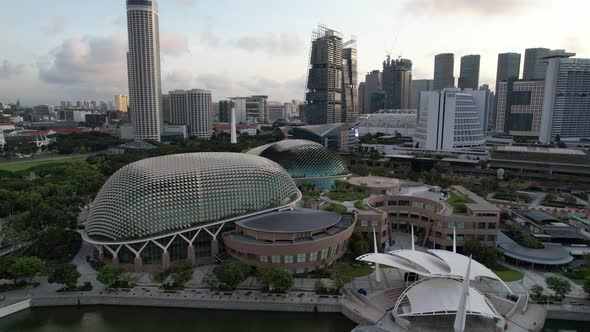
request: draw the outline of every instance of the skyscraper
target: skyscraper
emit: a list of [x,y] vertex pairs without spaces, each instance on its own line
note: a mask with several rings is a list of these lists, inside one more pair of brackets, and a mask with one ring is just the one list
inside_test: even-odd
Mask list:
[[525,54],[523,76],[523,80],[544,80],[546,75],[547,67],[547,63],[543,58],[549,55],[550,49],[546,48],[530,48],[525,50]]
[[365,109],[366,91],[366,84],[365,82],[361,82],[358,87],[358,102],[359,114],[363,114],[367,113]]
[[467,55],[462,57],[461,56],[460,75],[458,85],[459,89],[470,89],[477,90],[479,86],[480,58],[481,59],[480,55]]
[[385,109],[408,109],[410,104],[410,94],[412,78],[411,69],[412,71],[412,61],[407,59],[401,59],[391,60],[389,54],[383,63],[382,82],[382,88],[385,95]]
[[114,104],[115,110],[123,112],[127,112],[128,110],[128,97],[125,95],[115,95],[114,98]]
[[497,93],[498,103],[496,125],[496,132],[514,136],[518,136],[531,137],[539,135],[543,106],[544,90],[545,80],[517,80],[511,79],[507,81],[500,82],[499,89]]
[[129,43],[128,62],[129,102],[132,113],[132,122],[134,126],[136,140],[153,140],[160,141],[160,136],[162,129],[163,116],[161,110],[162,101],[161,96],[160,44],[159,37],[159,17],[157,4],[156,0],[127,0],[128,36]]
[[420,107],[420,95],[422,91],[433,91],[433,80],[423,79],[418,80],[412,80],[411,86],[410,99],[410,103],[409,108],[418,110]]
[[358,109],[358,95],[357,86],[358,82],[357,65],[357,56],[356,41],[352,40],[346,43],[347,47],[343,49],[343,74],[342,103],[343,117],[342,122],[354,123],[358,117],[359,112]]
[[[497,74],[495,90],[497,95],[499,90],[499,86],[500,82],[504,81],[508,81],[510,79],[519,79],[520,67],[521,55],[518,53],[502,53],[498,55]],[[490,118],[493,123],[488,124],[493,128],[497,127],[496,126],[497,110],[498,97],[494,106],[493,113]]]
[[317,30],[314,30],[312,36],[312,44],[310,58],[310,66],[308,74],[306,99],[307,103],[305,114],[306,120],[309,124],[328,124],[341,122],[342,118],[342,63],[342,34],[336,31],[320,25]]
[[171,124],[176,125],[186,125],[188,128],[188,133],[190,137],[194,137],[202,139],[209,139],[212,134],[212,101],[211,91],[198,89],[195,89],[186,91],[182,90],[177,90],[169,92],[171,117]]
[[435,56],[434,77],[434,90],[440,90],[446,88],[455,88],[454,67],[454,54],[450,53],[443,53]]
[[365,79],[365,113],[370,113],[376,109],[379,110],[379,108],[370,104],[376,99],[372,95],[378,94],[382,94],[382,78],[380,70],[374,70],[371,72],[366,74]]
[[576,53],[566,53],[562,50],[553,51],[545,58],[548,62],[547,74],[545,80],[545,89],[543,103],[543,112],[539,139],[541,143],[549,143],[558,139],[563,140],[585,138],[590,138],[590,59],[571,58]]

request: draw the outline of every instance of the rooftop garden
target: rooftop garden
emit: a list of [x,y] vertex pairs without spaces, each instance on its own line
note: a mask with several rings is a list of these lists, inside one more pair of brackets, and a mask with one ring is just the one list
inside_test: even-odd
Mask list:
[[347,182],[343,181],[336,181],[334,188],[326,194],[327,197],[333,200],[341,202],[352,201],[357,201],[362,200],[368,197],[367,190],[366,186],[363,185],[359,186],[353,185]]
[[449,193],[449,198],[444,202],[453,208],[453,213],[465,213],[466,211],[466,200],[460,196],[452,192]]
[[510,224],[508,224],[503,227],[502,232],[520,245],[527,248],[536,249],[540,249],[544,248],[543,244],[538,239],[531,235],[525,235],[519,230],[517,226]]

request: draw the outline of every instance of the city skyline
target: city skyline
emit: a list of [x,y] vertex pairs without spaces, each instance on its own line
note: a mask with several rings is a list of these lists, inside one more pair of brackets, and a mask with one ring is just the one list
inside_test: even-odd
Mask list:
[[[329,14],[321,8],[330,6],[330,1],[313,5],[321,7],[305,16],[294,15],[311,5],[311,1],[301,1],[296,4],[276,4],[263,0],[246,3],[228,0],[219,2],[177,0],[160,3],[162,51],[162,90],[202,88],[212,90],[214,101],[235,95],[267,94],[274,100],[303,99],[311,30],[320,22],[343,33],[346,40],[351,34],[358,37],[359,81],[366,72],[379,68],[386,53],[410,59],[414,63],[413,74],[414,79],[432,79],[435,54],[449,52],[455,53],[455,77],[459,77],[459,58],[467,54],[482,54],[480,83],[494,86],[497,54],[507,52],[524,53],[525,48],[542,47],[572,51],[580,57],[589,57],[590,46],[575,34],[584,27],[583,8],[590,6],[579,0],[560,2],[561,6],[552,6],[553,0],[540,2],[524,1],[443,1],[421,0],[371,3],[372,7],[352,2],[338,7]],[[87,98],[109,100],[116,94],[128,94],[125,56],[127,44],[124,0],[97,4],[87,3],[83,8],[69,0],[55,1],[51,8],[35,8],[29,1],[4,5],[10,13],[28,13],[33,24],[20,25],[21,15],[8,16],[5,20],[6,29],[0,32],[6,51],[0,57],[0,101],[14,102],[19,98],[24,105],[58,104],[59,100]],[[255,24],[230,24],[257,8],[272,8],[279,13]],[[568,20],[568,24],[538,24],[539,20],[546,20],[548,15]],[[518,26],[525,26],[536,25],[535,30],[527,29],[517,38],[508,38]],[[461,38],[454,37],[458,26],[477,24],[479,29],[461,32]],[[572,6],[581,10],[568,11]]]

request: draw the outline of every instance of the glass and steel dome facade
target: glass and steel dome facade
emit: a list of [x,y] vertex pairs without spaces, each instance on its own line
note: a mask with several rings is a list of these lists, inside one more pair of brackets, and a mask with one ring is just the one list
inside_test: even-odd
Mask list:
[[127,165],[115,173],[104,185],[96,197],[87,222],[85,237],[96,242],[120,242],[157,237],[183,231],[199,226],[287,206],[299,200],[301,195],[293,180],[285,170],[277,164],[265,158],[239,153],[190,153],[150,158]]
[[341,176],[349,174],[348,169],[344,161],[340,156],[333,153],[320,144],[306,140],[283,140],[250,150],[247,154],[255,155],[267,158],[279,164],[295,179],[306,178],[316,178]]

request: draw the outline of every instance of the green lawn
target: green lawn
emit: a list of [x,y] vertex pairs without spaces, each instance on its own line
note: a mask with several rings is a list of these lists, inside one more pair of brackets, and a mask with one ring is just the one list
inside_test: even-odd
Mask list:
[[351,201],[356,201],[365,199],[368,195],[364,193],[358,192],[346,192],[332,191],[328,193],[327,192],[326,196],[333,200],[340,201],[340,202]]
[[29,169],[30,168],[41,165],[54,164],[60,164],[74,162],[80,162],[89,156],[85,155],[83,156],[76,156],[71,158],[55,160],[41,161],[33,161],[25,163],[9,165],[0,165],[0,170],[15,172]]
[[361,277],[368,275],[373,272],[373,268],[366,263],[360,262],[354,262],[352,263],[351,264],[352,270],[352,274],[354,278]]
[[509,270],[501,271],[496,271],[498,270],[492,271],[496,274],[505,282],[509,282],[518,281],[522,279],[523,279],[524,275],[522,272],[516,270],[508,269]]
[[465,200],[463,198],[452,192],[449,192],[449,197],[445,202],[453,208],[453,213],[462,213],[466,212]]

